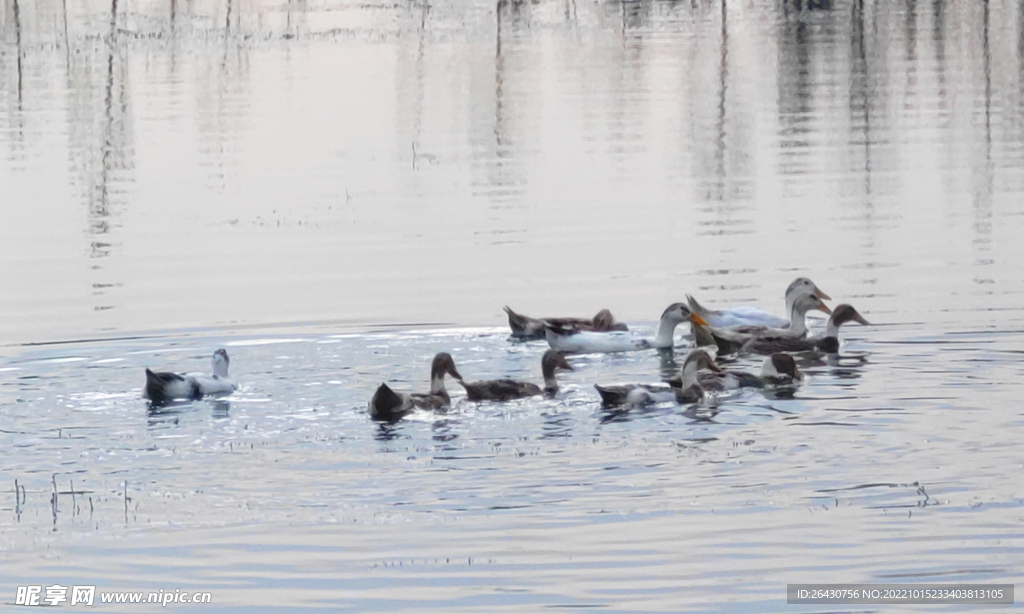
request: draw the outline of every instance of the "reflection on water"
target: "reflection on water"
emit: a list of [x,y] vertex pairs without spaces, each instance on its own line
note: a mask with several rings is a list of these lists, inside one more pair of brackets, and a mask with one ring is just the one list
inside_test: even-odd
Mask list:
[[[631,609],[777,611],[786,581],[856,581],[900,577],[992,581],[1020,576],[1018,388],[1024,169],[1024,2],[984,3],[788,0],[780,3],[538,0],[360,3],[283,0],[1,1],[0,22],[0,172],[5,216],[0,228],[0,401],[6,495],[0,494],[3,572],[13,585],[43,581],[210,588],[220,604],[241,609],[303,606],[334,610],[574,607]],[[445,348],[474,376],[536,378],[537,343],[513,344],[493,329],[423,331],[428,323],[504,326],[503,303],[530,314],[588,314],[607,307],[624,321],[650,320],[689,291],[713,307],[746,302],[780,313],[785,284],[803,273],[878,325],[845,332],[842,358],[800,363],[809,378],[800,389],[725,397],[718,407],[604,411],[596,405],[593,382],[673,377],[680,366],[673,354],[577,357],[558,398],[497,405],[459,403],[449,413],[378,426],[364,417],[369,392],[383,380],[404,390],[425,386],[428,357]],[[228,399],[148,407],[137,397],[142,367],[202,365],[220,344],[236,349],[242,390]]]
[[[874,295],[908,295],[885,278],[839,269],[902,262],[923,283],[899,312],[931,311],[937,283],[953,267],[956,287],[992,293],[1020,252],[997,231],[1017,229],[1022,175],[1021,4],[785,2],[773,7],[729,3],[567,2],[430,3],[342,5],[290,1],[35,3],[4,3],[0,140],[7,144],[0,171],[13,199],[0,258],[18,264],[2,300],[5,340],[34,341],[213,324],[453,322],[500,324],[493,292],[527,307],[588,312],[597,301],[635,319],[682,290],[721,290],[725,301],[768,301],[796,270],[828,271]],[[707,285],[698,271],[745,271]],[[680,247],[678,253],[636,248],[652,242]],[[429,302],[406,300],[440,287]]]
[[[1,570],[12,586],[41,580],[151,589],[168,584],[213,592],[220,607],[267,610],[297,605],[327,609],[449,609],[454,601],[471,601],[479,608],[556,605],[626,609],[711,610],[778,611],[783,585],[799,576],[823,582],[913,578],[917,581],[1010,582],[1021,573],[1017,451],[1022,416],[1007,409],[1017,396],[1019,332],[915,338],[915,327],[899,325],[856,331],[836,361],[802,364],[807,379],[797,390],[731,393],[713,408],[657,406],[633,410],[603,410],[591,385],[597,380],[654,380],[664,357],[654,352],[570,358],[577,370],[564,374],[559,398],[470,404],[459,389],[447,414],[417,414],[397,424],[377,424],[366,419],[366,400],[382,378],[405,390],[424,387],[430,358],[437,349],[451,350],[462,372],[473,379],[534,374],[543,342],[509,344],[506,330],[459,330],[335,336],[184,338],[106,342],[29,350],[2,364],[0,442],[10,451],[3,468],[13,487],[0,502],[0,542],[7,553]],[[239,392],[225,399],[151,407],[139,396],[144,365],[198,365],[219,345],[230,345]],[[734,367],[754,371],[761,360],[746,357]],[[395,599],[397,585],[412,585],[415,593]],[[945,358],[953,352],[972,369]],[[343,377],[334,365],[351,366]]]

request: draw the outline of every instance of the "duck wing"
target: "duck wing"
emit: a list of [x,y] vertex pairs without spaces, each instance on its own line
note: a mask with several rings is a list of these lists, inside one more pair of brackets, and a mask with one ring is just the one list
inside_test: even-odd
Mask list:
[[730,390],[734,390],[742,388],[761,388],[765,386],[765,382],[757,376],[750,373],[739,371],[726,371],[721,373],[707,372],[698,373],[698,381],[705,389],[719,391]]
[[225,395],[230,394],[237,390],[238,386],[232,380],[215,375],[196,374],[188,376],[198,387],[202,395]]
[[543,320],[526,316],[515,312],[507,306],[503,308],[507,315],[510,328],[513,336],[521,338],[543,338],[545,325]]
[[589,331],[570,332],[565,329],[559,329],[549,326],[546,331],[546,338],[551,348],[566,353],[607,353],[650,349],[654,347],[650,340],[626,331],[593,332]]
[[499,379],[468,383],[458,382],[466,389],[468,401],[507,401],[542,394],[542,389],[538,386],[529,382],[507,379]]
[[712,326],[720,328],[732,328],[742,326],[758,326],[774,328],[782,328],[789,324],[788,320],[757,308],[748,306],[738,306],[732,308],[720,310],[709,319],[705,318]]
[[740,306],[719,310],[711,310],[702,305],[691,295],[687,295],[688,304],[692,312],[696,314],[716,328],[730,328],[748,325],[771,327],[782,327],[788,324],[788,320],[781,318],[759,308],[748,306]]
[[595,388],[602,399],[602,403],[607,407],[623,405],[636,400],[638,393],[633,391],[644,391],[650,402],[672,401],[675,395],[672,387],[665,384],[633,384],[601,385],[595,384]]
[[743,345],[742,350],[748,352],[764,355],[768,355],[777,352],[801,352],[813,350],[817,348],[818,344],[825,340],[816,338],[808,339],[804,338],[782,337],[759,336],[751,339]]

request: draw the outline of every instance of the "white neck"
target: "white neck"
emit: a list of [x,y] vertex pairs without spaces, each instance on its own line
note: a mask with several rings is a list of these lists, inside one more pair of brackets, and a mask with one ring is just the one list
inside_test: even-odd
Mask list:
[[801,309],[795,305],[790,306],[790,323],[789,328],[792,333],[796,335],[803,335],[807,332],[806,321],[806,309]]
[[839,326],[835,324],[832,318],[830,318],[827,325],[825,336],[826,338],[831,337],[838,338]]
[[776,369],[771,357],[769,356],[764,360],[761,371],[761,378],[777,378],[782,376]]
[[685,390],[695,385],[699,385],[697,377],[698,368],[697,367],[697,360],[691,360],[684,363],[681,373],[682,384],[680,389]]
[[222,361],[214,360],[213,363],[213,375],[223,378],[228,378],[228,364]]
[[444,373],[442,373],[433,377],[432,377],[430,390],[432,394],[437,394],[442,392],[446,392],[444,384]]
[[544,375],[544,385],[545,389],[553,389],[558,388],[558,384],[554,375]]
[[676,327],[680,322],[670,318],[662,318],[654,343],[654,346],[658,348],[666,348],[673,347],[674,332]]

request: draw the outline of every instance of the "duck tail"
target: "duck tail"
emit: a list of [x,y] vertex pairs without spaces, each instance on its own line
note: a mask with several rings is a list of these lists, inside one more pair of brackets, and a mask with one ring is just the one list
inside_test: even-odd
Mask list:
[[163,383],[159,375],[164,375],[152,372],[149,368],[145,368],[146,382],[144,390],[144,396],[152,401],[157,402],[163,401],[165,397],[163,389]]
[[528,332],[529,322],[529,318],[515,312],[507,306],[504,306],[503,308],[508,317],[509,326],[514,334],[520,335]]
[[719,355],[726,355],[737,354],[749,347],[750,343],[756,339],[756,337],[742,342],[730,340],[712,332],[711,333],[714,343],[717,346]]
[[402,404],[402,398],[396,393],[385,383],[381,383],[371,399],[369,406],[369,410],[371,418],[375,419],[392,420],[396,411]]
[[686,294],[687,300],[691,312],[696,314],[706,321],[708,321],[711,316],[711,312],[697,301],[691,294]]
[[626,402],[627,393],[620,388],[616,387],[603,387],[597,384],[593,385],[598,393],[604,406],[614,406],[621,405]]

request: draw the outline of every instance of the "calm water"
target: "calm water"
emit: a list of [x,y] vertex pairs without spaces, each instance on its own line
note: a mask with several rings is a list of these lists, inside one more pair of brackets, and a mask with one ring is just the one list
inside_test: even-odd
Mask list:
[[[1024,379],[1024,2],[838,2],[820,4],[707,2],[365,3],[244,1],[0,2],[0,450],[0,603],[13,603],[17,584],[96,584],[100,590],[210,590],[216,609],[519,611],[566,607],[612,611],[822,611],[784,604],[786,582],[1013,582],[1024,573],[1021,383]],[[425,388],[430,356],[448,350],[469,380],[508,375],[538,380],[543,343],[510,343],[501,305],[536,315],[585,315],[604,307],[641,328],[689,291],[713,305],[753,304],[779,312],[784,285],[802,273],[876,324],[845,329],[842,360],[803,366],[810,378],[791,399],[746,393],[725,398],[714,421],[695,421],[678,407],[612,414],[599,408],[593,383],[657,378],[672,363],[655,353],[575,357],[559,398],[502,404],[467,404],[457,390],[453,410],[383,428],[366,419],[365,403],[381,380],[406,390]],[[204,371],[215,348],[227,347],[241,390],[230,398],[151,410],[140,396],[143,367]],[[959,611],[962,606],[909,606],[906,611]]]

